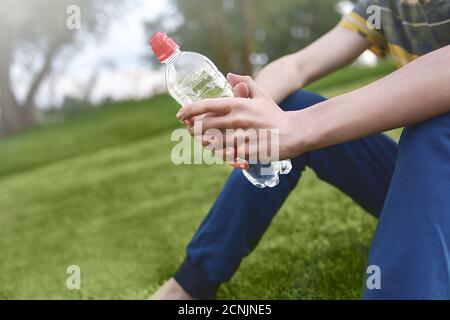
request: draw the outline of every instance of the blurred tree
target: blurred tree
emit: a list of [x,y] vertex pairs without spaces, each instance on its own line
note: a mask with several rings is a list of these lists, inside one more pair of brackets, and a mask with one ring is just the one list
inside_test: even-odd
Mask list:
[[[34,124],[36,119],[34,112],[36,96],[47,75],[51,72],[54,60],[67,45],[77,43],[84,36],[103,29],[111,15],[113,7],[116,1],[97,0],[36,0],[32,1],[18,0],[3,0],[0,9],[0,101],[1,119],[0,134],[10,134],[26,126]],[[27,65],[22,65],[20,69],[30,73],[26,75],[30,78],[28,88],[23,99],[19,99],[16,92],[17,86],[11,81],[11,71],[16,61],[15,57],[21,53],[29,58],[27,63],[33,64],[36,60],[40,62],[36,70],[27,70]],[[78,6],[81,14],[80,29],[74,28],[66,23],[74,12],[67,9],[74,5]]]
[[[193,50],[201,52],[210,57],[224,72],[231,71],[247,74],[252,74],[256,64],[269,61],[302,48],[328,31],[339,21],[340,16],[335,7],[340,0],[189,0],[169,0],[176,12],[170,12],[147,24],[147,30],[151,33],[159,30],[163,30],[169,33],[182,44],[184,50]],[[257,59],[250,59],[253,55]]]

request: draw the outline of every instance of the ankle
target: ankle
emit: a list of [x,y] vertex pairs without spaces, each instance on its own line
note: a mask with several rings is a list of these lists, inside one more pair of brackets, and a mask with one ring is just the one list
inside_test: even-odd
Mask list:
[[178,282],[173,278],[171,278],[149,299],[154,300],[194,300],[194,299],[188,292],[184,290]]

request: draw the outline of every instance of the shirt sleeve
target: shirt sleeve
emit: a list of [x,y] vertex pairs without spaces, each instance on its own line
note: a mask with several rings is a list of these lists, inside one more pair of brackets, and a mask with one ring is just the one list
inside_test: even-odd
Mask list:
[[373,52],[378,56],[382,57],[386,56],[388,50],[388,46],[385,38],[383,29],[379,30],[369,28],[368,20],[374,13],[370,10],[368,10],[370,6],[377,5],[379,1],[375,0],[360,0],[356,5],[352,12],[347,15],[343,17],[339,24],[339,26],[350,30],[359,34],[364,37],[368,41],[369,45],[369,49]]

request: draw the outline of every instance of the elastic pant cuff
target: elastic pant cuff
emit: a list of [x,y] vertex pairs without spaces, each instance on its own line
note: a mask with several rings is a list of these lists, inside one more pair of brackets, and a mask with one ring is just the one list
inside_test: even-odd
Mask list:
[[180,284],[183,289],[196,299],[201,300],[214,300],[216,297],[216,293],[220,283],[218,283],[211,281],[206,273],[200,266],[196,265],[187,257],[182,264],[174,276],[175,280]]

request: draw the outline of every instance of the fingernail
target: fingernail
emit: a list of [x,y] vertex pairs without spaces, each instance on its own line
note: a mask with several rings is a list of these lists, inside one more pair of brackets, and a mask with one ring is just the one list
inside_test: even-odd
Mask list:
[[183,113],[182,108],[181,111],[180,109],[176,115],[177,119],[181,120],[183,115]]
[[244,164],[240,164],[239,167],[241,170],[247,170],[248,168],[248,164],[246,163],[242,163]]
[[207,139],[207,146],[206,144],[205,149],[209,150],[213,150],[215,149],[214,142],[214,138],[211,138]]

